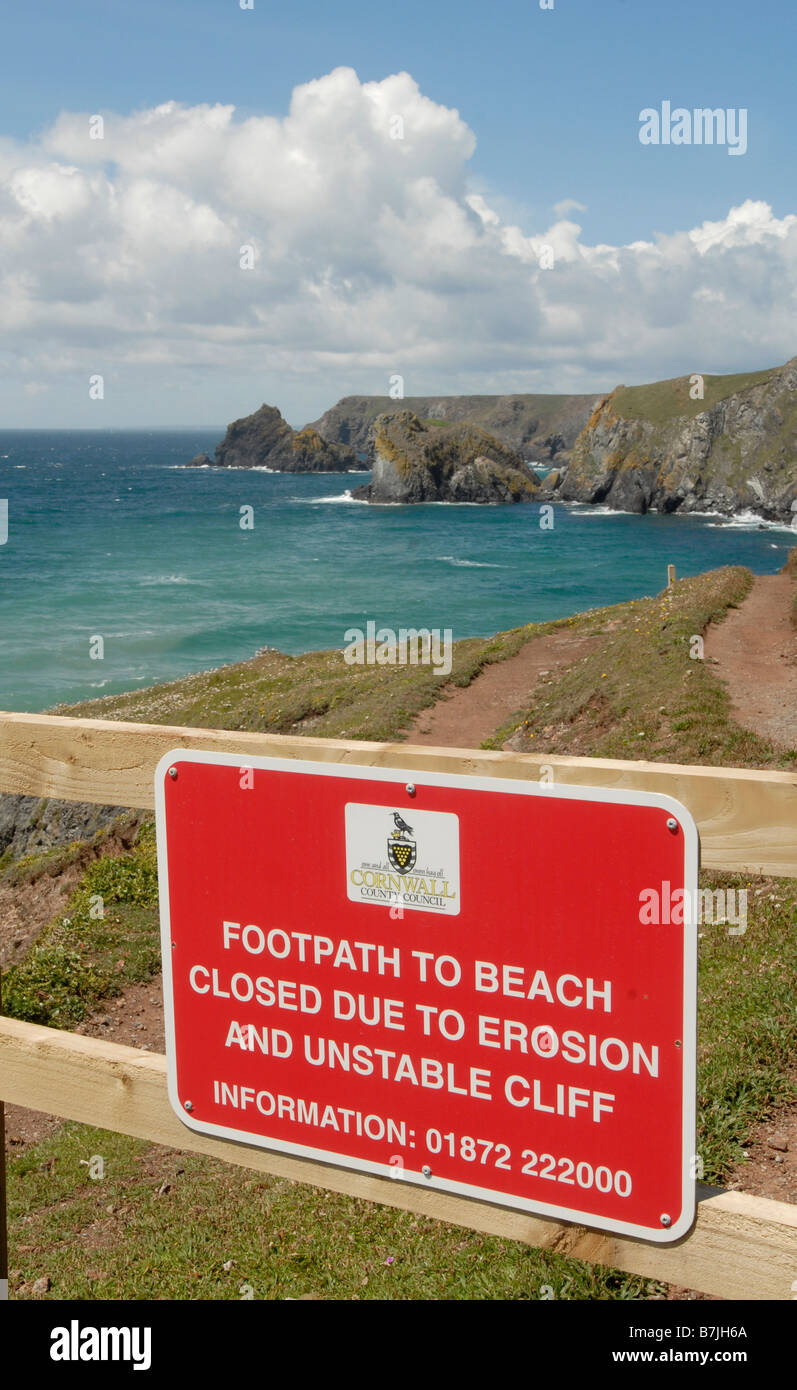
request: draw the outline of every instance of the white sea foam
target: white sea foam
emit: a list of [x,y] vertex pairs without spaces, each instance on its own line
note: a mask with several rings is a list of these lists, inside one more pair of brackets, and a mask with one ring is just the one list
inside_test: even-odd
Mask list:
[[768,530],[784,532],[794,534],[797,526],[778,521],[771,521],[750,510],[746,510],[733,516],[727,516],[717,513],[701,515],[712,515],[721,519],[709,522],[707,529],[729,528],[753,530]]
[[264,465],[248,466],[226,465],[218,465],[214,463],[198,465],[179,464],[167,466],[168,471],[180,470],[199,471],[213,469],[224,472],[241,471],[249,473],[253,472],[278,473],[284,471],[270,468]]
[[139,580],[139,584],[144,587],[159,587],[173,584],[202,586],[203,582],[183,575],[163,575],[159,576],[145,576]]
[[357,505],[370,505],[362,499],[354,498],[348,488],[345,493],[319,497],[302,498],[296,497],[289,499],[293,502],[306,505],[327,504],[350,503]]
[[615,508],[602,504],[564,503],[568,510],[578,516],[598,517],[620,515],[639,515],[628,510]]
[[485,562],[479,562],[452,556],[437,556],[436,559],[441,562],[448,563],[455,567],[492,568],[501,568],[501,565]]

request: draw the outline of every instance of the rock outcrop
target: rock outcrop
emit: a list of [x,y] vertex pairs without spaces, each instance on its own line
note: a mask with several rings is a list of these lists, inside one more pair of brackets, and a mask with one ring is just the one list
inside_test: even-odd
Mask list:
[[205,455],[199,455],[186,466],[206,466],[212,462],[218,467],[263,468],[281,472],[320,472],[358,470],[366,467],[350,447],[327,442],[312,425],[296,431],[285,421],[277,408],[263,404],[257,412],[230,423],[224,438],[216,448],[213,462]]
[[369,438],[369,461],[372,468],[372,483],[354,490],[353,497],[375,503],[470,502],[488,504],[507,504],[530,501],[537,495],[539,487],[535,477],[515,452],[485,431],[473,426],[427,426],[411,410],[378,416]]
[[715,511],[729,515],[749,510],[769,519],[791,522],[797,515],[797,357],[780,368],[739,376],[703,378],[704,399],[691,400],[690,377],[633,388],[620,387],[602,399],[576,442],[569,467],[557,477],[546,478],[542,495],[559,499],[605,504],[615,509],[641,513],[653,509],[663,512]]
[[0,796],[0,861],[41,853],[54,848],[88,840],[102,830],[107,830],[115,821],[134,820],[127,808],[43,799],[36,797],[11,794]]
[[314,427],[329,442],[350,446],[361,454],[367,450],[369,435],[378,416],[385,414],[395,415],[409,410],[424,421],[478,426],[519,453],[525,460],[567,462],[577,436],[586,424],[598,400],[598,395],[554,395],[519,394],[499,396],[436,396],[410,397],[395,401],[388,397],[354,396],[343,398],[314,423]]

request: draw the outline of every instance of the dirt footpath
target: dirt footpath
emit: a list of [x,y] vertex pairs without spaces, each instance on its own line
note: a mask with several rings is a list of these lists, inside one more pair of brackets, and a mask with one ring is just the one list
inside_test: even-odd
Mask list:
[[729,688],[733,717],[741,725],[785,748],[797,748],[797,631],[790,622],[790,609],[796,585],[787,573],[755,578],[750,594],[738,608],[730,610],[722,623],[709,629],[705,641],[705,657],[716,662],[716,672]]
[[465,688],[453,688],[432,707],[421,712],[407,732],[406,741],[411,744],[446,747],[477,748],[515,714],[527,710],[531,703],[534,688],[539,677],[572,664],[583,657],[600,638],[579,636],[562,630],[529,640],[514,657],[488,666]]

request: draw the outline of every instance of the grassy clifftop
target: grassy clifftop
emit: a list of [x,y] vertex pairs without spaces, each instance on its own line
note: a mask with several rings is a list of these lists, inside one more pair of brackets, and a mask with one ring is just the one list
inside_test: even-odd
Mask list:
[[661,512],[713,511],[728,515],[751,510],[773,520],[791,522],[797,501],[797,358],[778,368],[735,376],[703,376],[702,398],[691,400],[688,376],[638,387],[620,387],[600,401],[575,444],[567,473],[554,483],[562,500],[606,503],[616,509],[642,513],[654,508]]
[[684,579],[660,594],[540,624],[529,624],[489,638],[470,638],[454,643],[451,675],[438,676],[430,665],[346,665],[339,649],[291,656],[267,649],[246,661],[137,691],[59,707],[53,712],[78,716],[312,736],[393,741],[401,738],[416,716],[453,686],[466,687],[485,666],[514,656],[524,644],[561,629],[597,639],[589,656],[549,677],[535,691],[533,707],[519,710],[515,720],[496,732],[488,746],[499,748],[510,737],[516,747],[555,753],[739,766],[791,766],[794,759],[731,720],[729,694],[708,663],[691,657],[692,640],[745,598],[753,578],[749,571],[735,566]]
[[703,375],[703,399],[690,399],[691,377],[687,376],[632,387],[620,386],[612,394],[611,401],[616,414],[627,419],[638,419],[661,425],[683,416],[691,418],[733,395],[769,381],[775,368],[755,372],[727,375]]

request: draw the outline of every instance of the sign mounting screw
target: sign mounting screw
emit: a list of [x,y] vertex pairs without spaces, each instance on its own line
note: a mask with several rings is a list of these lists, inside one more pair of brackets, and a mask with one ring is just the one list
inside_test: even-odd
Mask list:
[[425,1178],[429,1179],[432,1175],[432,1169],[427,1165],[422,1168],[422,1174]]
[[678,822],[674,818],[670,817],[667,821],[667,828],[673,833],[677,833],[678,827]]
[[168,774],[171,779],[174,780],[176,779],[178,775],[176,767],[171,767]]
[[663,1227],[668,1227],[672,1224],[672,1220],[669,1214],[665,1213],[660,1216],[660,1222]]
[[189,1112],[193,1110],[193,1103],[189,1100],[184,1101],[184,1109]]
[[408,783],[405,788],[406,792],[410,797],[414,797],[416,794],[416,788],[414,784]]

